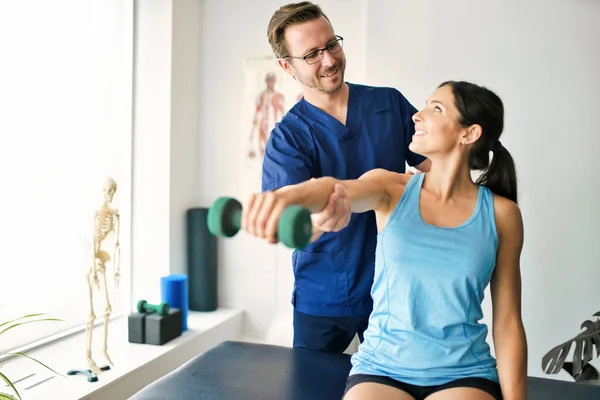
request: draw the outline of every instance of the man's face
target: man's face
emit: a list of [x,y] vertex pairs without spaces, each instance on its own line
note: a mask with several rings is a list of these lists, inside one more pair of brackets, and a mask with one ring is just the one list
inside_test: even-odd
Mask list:
[[[334,54],[325,50],[322,59],[311,66],[301,59],[294,59],[284,60],[282,65],[287,72],[294,77],[303,85],[311,89],[327,93],[333,93],[343,87],[346,62],[343,48]],[[302,57],[327,46],[337,39],[331,25],[325,18],[321,18],[289,26],[284,33],[289,55],[295,57]]]

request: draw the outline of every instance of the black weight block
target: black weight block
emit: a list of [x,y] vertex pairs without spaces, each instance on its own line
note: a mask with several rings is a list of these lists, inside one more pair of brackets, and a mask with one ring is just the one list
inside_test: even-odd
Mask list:
[[128,334],[129,342],[134,343],[145,343],[145,320],[146,314],[140,313],[131,313],[128,318]]
[[147,313],[145,317],[145,344],[162,345],[181,335],[182,331],[182,313],[180,309],[172,308],[167,316],[161,316],[155,313]]

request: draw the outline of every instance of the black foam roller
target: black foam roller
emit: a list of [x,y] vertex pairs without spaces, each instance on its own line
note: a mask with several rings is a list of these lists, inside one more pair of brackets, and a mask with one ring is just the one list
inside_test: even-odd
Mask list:
[[215,311],[217,307],[217,238],[208,231],[207,220],[208,208],[193,208],[186,211],[187,235],[187,264],[189,284],[189,310],[198,311]]

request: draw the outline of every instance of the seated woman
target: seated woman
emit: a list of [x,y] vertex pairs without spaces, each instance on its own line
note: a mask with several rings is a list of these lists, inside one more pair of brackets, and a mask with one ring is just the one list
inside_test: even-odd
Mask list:
[[[523,223],[517,203],[516,173],[512,157],[499,141],[503,128],[504,111],[501,99],[490,90],[471,83],[450,81],[441,84],[428,100],[424,109],[414,115],[415,131],[410,149],[429,158],[432,163],[430,172],[416,175],[397,174],[383,170],[371,170],[356,180],[339,181],[329,176],[282,188],[273,192],[251,196],[244,208],[242,225],[249,233],[276,243],[276,227],[281,213],[288,204],[301,204],[319,213],[339,186],[347,191],[354,214],[375,210],[379,233],[372,295],[374,306],[363,342],[352,358],[352,366],[345,393],[345,400],[363,399],[496,400],[526,399],[526,338],[521,318],[520,257],[523,240]],[[489,283],[493,308],[493,326],[494,358],[486,341],[487,326],[479,322],[483,315],[481,304]],[[483,172],[474,183],[470,173],[474,170]],[[489,163],[490,150],[494,155]]]

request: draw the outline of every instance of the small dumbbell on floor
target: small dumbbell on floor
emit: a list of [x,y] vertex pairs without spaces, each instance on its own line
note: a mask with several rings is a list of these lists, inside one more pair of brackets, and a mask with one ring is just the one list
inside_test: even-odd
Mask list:
[[[277,236],[278,240],[288,247],[295,249],[302,249],[309,243],[312,232],[311,213],[307,208],[295,205],[291,205],[286,208],[282,214],[278,225]],[[207,220],[208,231],[215,236],[230,237],[236,235],[241,228],[241,222],[242,206],[240,202],[235,199],[227,197],[221,197],[216,200],[208,211]]]
[[139,300],[137,306],[138,313],[132,313],[129,317],[129,342],[146,344],[161,345],[181,335],[183,325],[181,309],[171,308],[168,303],[161,303],[157,305],[153,305],[144,300]]

